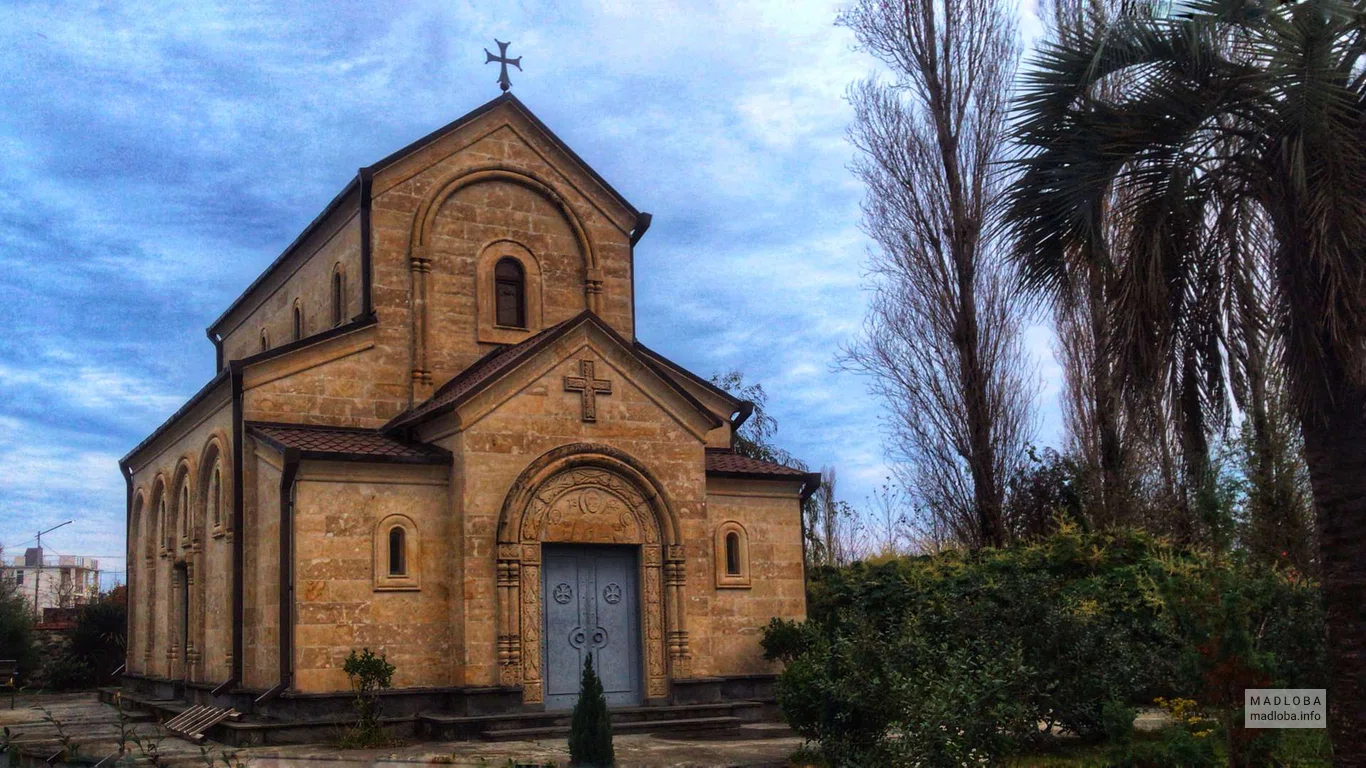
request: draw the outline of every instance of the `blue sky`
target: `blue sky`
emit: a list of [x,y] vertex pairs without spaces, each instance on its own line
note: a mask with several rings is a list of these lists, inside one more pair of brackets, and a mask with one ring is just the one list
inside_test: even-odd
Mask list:
[[[7,0],[0,13],[0,264],[0,543],[16,555],[38,530],[68,519],[77,521],[44,540],[54,552],[106,556],[106,567],[122,570],[124,486],[116,461],[213,375],[213,350],[203,330],[357,171],[496,95],[496,66],[483,66],[483,49],[509,38],[526,71],[512,71],[513,92],[635,205],[654,214],[654,226],[637,249],[639,334],[643,341],[702,375],[735,368],[767,388],[782,444],[813,466],[836,465],[843,497],[857,506],[885,477],[877,403],[857,377],[831,370],[835,352],[858,330],[864,313],[867,240],[858,229],[861,188],[848,171],[846,86],[875,67],[833,23],[839,3],[740,2],[374,3],[59,3]],[[1040,438],[1056,443],[1058,373],[1044,328],[1026,334],[1044,385]],[[1026,13],[1025,35],[1038,27]]]

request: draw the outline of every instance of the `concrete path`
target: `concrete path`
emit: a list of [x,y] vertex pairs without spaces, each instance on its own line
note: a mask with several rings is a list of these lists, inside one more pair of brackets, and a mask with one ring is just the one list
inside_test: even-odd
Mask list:
[[[310,745],[232,749],[208,742],[206,752],[191,742],[170,735],[153,722],[122,720],[116,707],[99,703],[95,693],[19,696],[14,711],[4,708],[9,702],[0,703],[0,726],[8,727],[16,744],[27,754],[48,756],[63,745],[57,725],[44,720],[46,708],[72,742],[79,745],[79,757],[96,759],[118,753],[122,724],[125,744],[134,756],[144,752],[126,736],[131,730],[147,749],[154,743],[166,766],[206,766],[206,757],[222,767],[225,754],[252,768],[273,768],[277,766],[379,766],[444,765],[508,768],[524,766],[567,765],[568,753],[564,739],[493,742],[424,742],[382,750],[338,750],[326,745]],[[618,766],[782,766],[803,741],[784,726],[775,724],[752,724],[717,734],[623,734],[614,739]]]

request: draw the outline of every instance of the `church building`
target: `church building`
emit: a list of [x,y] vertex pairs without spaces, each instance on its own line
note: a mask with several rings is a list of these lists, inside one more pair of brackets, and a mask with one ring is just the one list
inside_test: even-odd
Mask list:
[[761,628],[773,619],[805,616],[801,507],[820,475],[737,455],[732,440],[753,408],[642,343],[636,336],[634,251],[651,222],[507,92],[360,172],[206,331],[216,350],[217,374],[120,462],[128,484],[129,629],[122,695],[133,701],[229,706],[272,722],[315,720],[348,707],[351,687],[342,666],[351,651],[368,647],[396,666],[385,715],[408,718],[561,711],[573,706],[585,657],[592,656],[613,708],[647,708],[770,697],[775,667],[762,659]]

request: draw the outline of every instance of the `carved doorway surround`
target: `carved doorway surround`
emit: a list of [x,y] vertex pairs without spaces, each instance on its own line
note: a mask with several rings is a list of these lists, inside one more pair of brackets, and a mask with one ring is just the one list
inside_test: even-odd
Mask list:
[[541,543],[624,544],[638,545],[641,592],[641,627],[647,699],[667,698],[669,678],[688,677],[689,650],[682,609],[686,572],[678,522],[659,484],[641,464],[619,450],[604,445],[576,444],[554,449],[532,462],[514,483],[504,502],[497,534],[498,645],[499,683],[522,686],[524,704],[543,704]]

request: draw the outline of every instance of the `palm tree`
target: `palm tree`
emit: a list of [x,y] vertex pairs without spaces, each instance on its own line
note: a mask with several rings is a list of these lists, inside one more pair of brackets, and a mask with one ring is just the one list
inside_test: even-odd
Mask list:
[[[1246,355],[1229,354],[1248,323],[1261,324],[1274,338],[1275,360],[1291,388],[1316,505],[1331,668],[1330,729],[1338,765],[1366,765],[1366,453],[1366,77],[1366,16],[1360,1],[1304,0],[1279,4],[1266,0],[1197,0],[1165,13],[1130,11],[1107,24],[1084,24],[1046,45],[1023,78],[1016,125],[1023,151],[1011,189],[1008,213],[1025,282],[1063,307],[1074,293],[1079,257],[1108,271],[1117,286],[1109,306],[1114,328],[1112,350],[1127,401],[1139,405],[1164,392],[1176,401],[1177,426],[1199,464],[1200,428],[1219,422],[1231,376],[1240,376]],[[1272,306],[1263,318],[1234,308],[1248,253],[1263,253]],[[1119,216],[1123,226],[1107,229],[1105,216]],[[1112,242],[1101,242],[1105,231],[1122,232]],[[1106,202],[1117,197],[1124,205],[1107,210]]]

